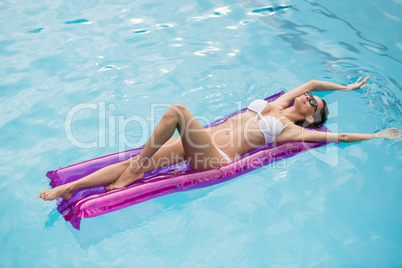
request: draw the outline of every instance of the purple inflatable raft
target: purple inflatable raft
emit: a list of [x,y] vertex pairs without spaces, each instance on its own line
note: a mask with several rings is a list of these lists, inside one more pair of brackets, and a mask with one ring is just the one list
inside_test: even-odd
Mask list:
[[[192,171],[188,165],[183,162],[159,169],[145,174],[143,178],[122,189],[106,192],[104,185],[75,191],[70,201],[57,197],[58,210],[65,219],[71,223],[73,227],[79,230],[81,219],[98,216],[168,194],[200,188],[224,182],[261,167],[311,149],[326,145],[326,142],[287,142],[264,145],[241,156],[238,160],[219,168],[199,171]],[[46,176],[51,180],[50,186],[55,187],[77,180],[104,167],[127,159],[140,153],[143,147],[138,148],[97,158],[47,172]],[[229,118],[245,111],[245,108],[206,126],[206,128],[221,124]],[[285,92],[280,92],[265,99],[269,102],[274,100]],[[316,131],[329,131],[324,127],[319,127]]]

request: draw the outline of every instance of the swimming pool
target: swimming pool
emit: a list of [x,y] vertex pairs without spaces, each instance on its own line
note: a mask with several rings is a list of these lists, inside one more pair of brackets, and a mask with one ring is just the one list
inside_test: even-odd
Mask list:
[[[401,141],[374,140],[362,143],[334,146],[299,155],[216,186],[167,196],[99,217],[83,220],[80,232],[67,224],[56,210],[54,202],[43,202],[38,197],[39,191],[48,187],[45,171],[143,144],[143,133],[148,133],[161,117],[164,108],[153,103],[184,103],[193,114],[203,115],[208,121],[244,107],[252,100],[290,89],[312,78],[347,84],[361,75],[371,75],[370,84],[358,92],[320,94],[330,105],[331,117],[327,125],[332,131],[369,133],[393,126],[401,129],[401,59],[400,21],[401,1],[378,2],[374,1],[293,1],[210,1],[189,2],[127,1],[80,1],[4,2],[0,3],[1,25],[0,51],[2,72],[0,84],[1,204],[1,240],[0,261],[1,267],[52,266],[164,266],[262,267],[267,266],[401,266],[402,245],[401,176]],[[87,108],[76,113],[71,124],[64,124],[70,111],[83,103]],[[131,115],[145,120],[125,121]]]

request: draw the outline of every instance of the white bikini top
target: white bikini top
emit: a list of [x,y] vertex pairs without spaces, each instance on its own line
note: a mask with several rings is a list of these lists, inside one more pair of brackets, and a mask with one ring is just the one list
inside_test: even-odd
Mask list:
[[282,122],[277,118],[273,116],[264,116],[261,114],[267,104],[278,107],[283,109],[283,107],[273,104],[269,103],[262,99],[257,99],[250,103],[250,104],[247,108],[257,113],[253,122],[257,122],[258,118],[260,118],[259,126],[260,130],[264,136],[265,140],[265,144],[272,143],[276,136],[280,134],[289,124],[294,122],[290,122],[284,126]]

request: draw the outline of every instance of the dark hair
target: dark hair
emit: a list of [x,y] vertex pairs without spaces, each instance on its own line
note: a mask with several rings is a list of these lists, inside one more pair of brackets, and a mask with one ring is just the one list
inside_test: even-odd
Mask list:
[[323,108],[316,111],[313,115],[314,121],[313,123],[309,123],[307,120],[303,120],[295,122],[296,125],[307,128],[312,128],[317,127],[323,125],[326,121],[328,117],[329,111],[326,103],[325,100],[322,99],[323,103]]

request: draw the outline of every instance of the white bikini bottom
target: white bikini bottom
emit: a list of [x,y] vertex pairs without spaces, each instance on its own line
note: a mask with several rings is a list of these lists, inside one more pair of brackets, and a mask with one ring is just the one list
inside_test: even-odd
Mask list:
[[233,162],[231,158],[225,153],[216,146],[214,145],[215,147],[218,151],[228,162],[229,163]]

